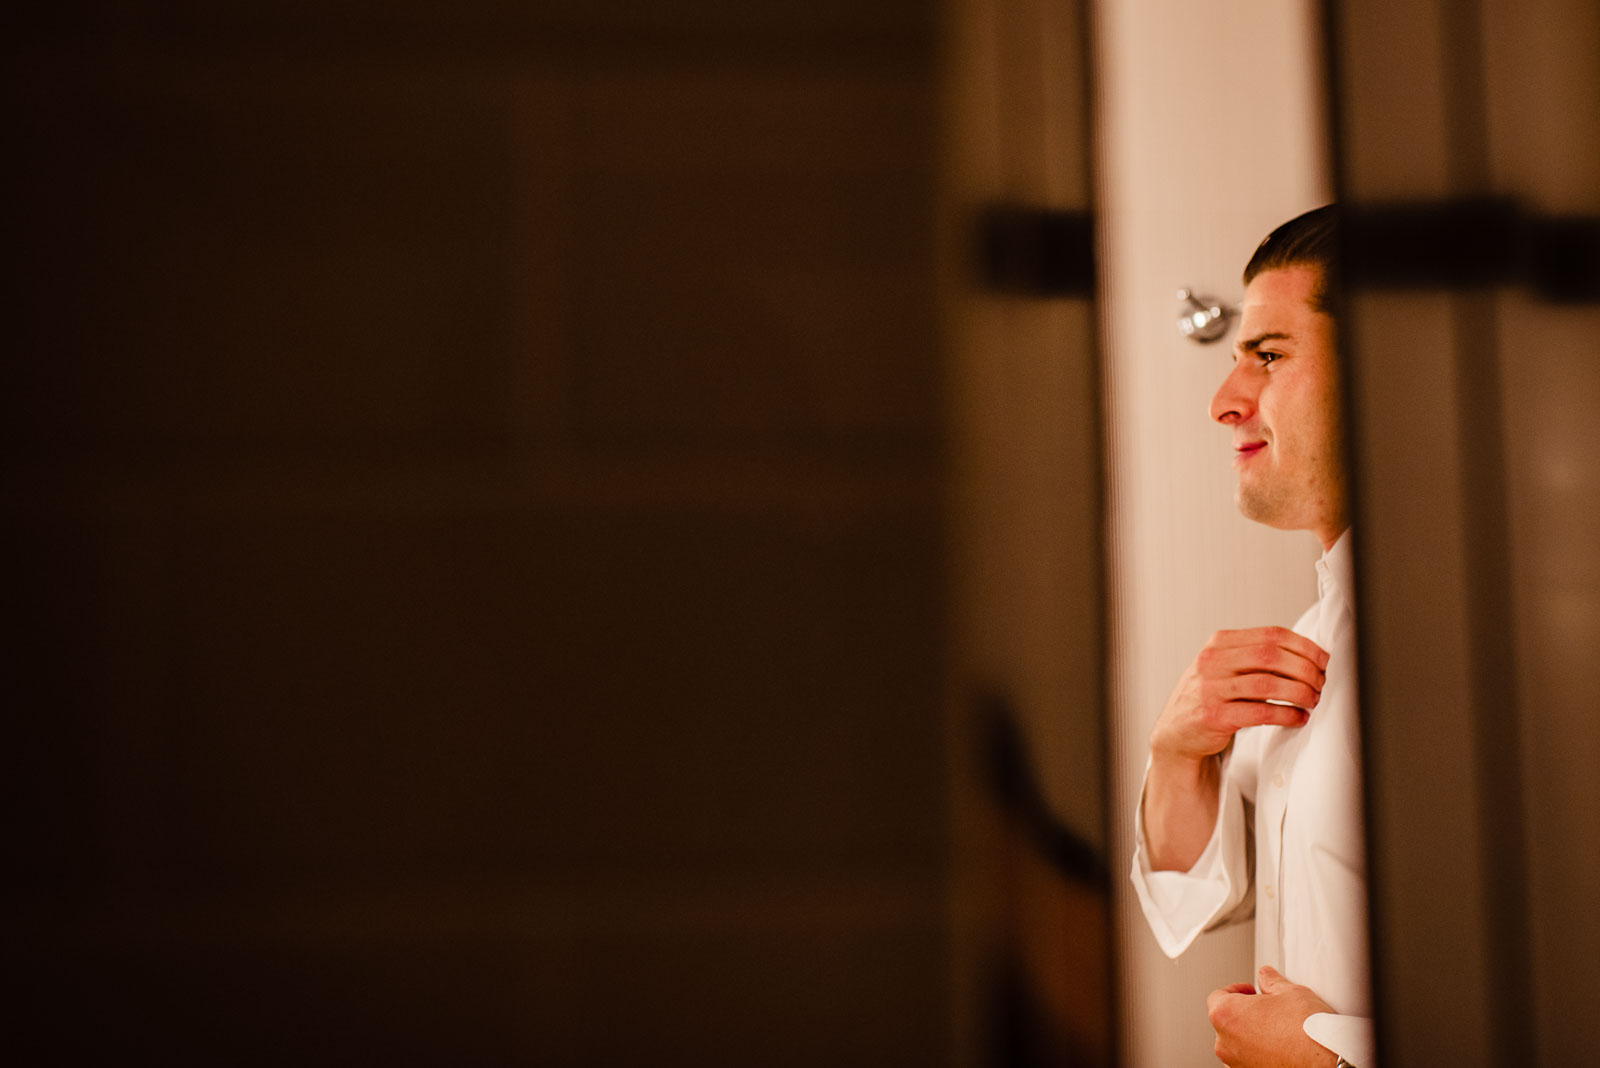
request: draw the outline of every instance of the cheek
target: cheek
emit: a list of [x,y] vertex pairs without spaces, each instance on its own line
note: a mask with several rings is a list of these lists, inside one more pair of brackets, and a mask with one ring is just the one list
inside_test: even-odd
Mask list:
[[1322,459],[1330,461],[1340,455],[1341,448],[1340,435],[1340,413],[1336,397],[1331,394],[1324,394],[1316,398],[1316,403],[1308,406],[1301,436],[1304,442],[1304,447]]
[[1263,420],[1271,427],[1281,457],[1320,457],[1337,454],[1337,403],[1331,393],[1294,380],[1276,382],[1270,398],[1264,395],[1260,407]]

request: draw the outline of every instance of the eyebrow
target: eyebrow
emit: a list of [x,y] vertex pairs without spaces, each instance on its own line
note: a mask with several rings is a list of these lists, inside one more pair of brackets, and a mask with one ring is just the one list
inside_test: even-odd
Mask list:
[[1277,340],[1292,340],[1292,335],[1284,332],[1266,332],[1246,340],[1236,341],[1235,350],[1248,353],[1255,352],[1266,342]]

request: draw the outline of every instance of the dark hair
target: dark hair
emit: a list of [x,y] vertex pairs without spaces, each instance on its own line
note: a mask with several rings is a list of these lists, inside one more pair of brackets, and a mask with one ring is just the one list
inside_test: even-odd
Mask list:
[[1318,311],[1331,315],[1335,313],[1336,297],[1329,287],[1337,272],[1338,223],[1336,206],[1330,204],[1306,212],[1277,227],[1260,243],[1243,272],[1243,281],[1246,286],[1258,275],[1266,271],[1293,266],[1317,267],[1321,273],[1319,282],[1311,297],[1312,306]]

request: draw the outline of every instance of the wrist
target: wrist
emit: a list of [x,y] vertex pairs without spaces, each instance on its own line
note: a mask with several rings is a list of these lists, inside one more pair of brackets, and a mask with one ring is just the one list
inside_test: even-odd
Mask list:
[[1185,789],[1199,789],[1215,786],[1219,779],[1222,759],[1221,754],[1194,756],[1152,747],[1151,758],[1151,774],[1176,788]]

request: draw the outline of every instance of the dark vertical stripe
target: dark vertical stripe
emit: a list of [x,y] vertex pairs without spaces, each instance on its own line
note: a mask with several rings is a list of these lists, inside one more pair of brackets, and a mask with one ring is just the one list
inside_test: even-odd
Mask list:
[[[1097,200],[1098,187],[1094,170],[1099,160],[1099,102],[1096,91],[1097,39],[1093,0],[1079,0],[1077,4],[1080,92],[1085,167],[1090,170],[1084,187],[1090,219],[1091,305],[1087,331],[1089,341],[1086,362],[1091,387],[1089,395],[1097,401],[1084,415],[1093,421],[1092,501],[1097,513],[1096,559],[1092,563],[1095,598],[1100,606],[1095,691],[1100,718],[1102,833],[1107,869],[1104,893],[1115,917],[1110,859],[1114,854],[1114,836],[1122,832],[1115,822],[1112,782],[1118,748],[1113,738],[1112,709],[1112,635],[1109,630],[1114,608],[1111,575],[1113,536],[1110,520],[1109,409],[1107,347],[1103,332],[1103,264],[1100,258],[1102,227]],[[1114,932],[1106,940],[1107,951],[1103,975],[1109,1003],[1107,1064],[1124,1064],[1121,1021],[1127,1010],[1122,1003],[1121,968],[1123,964]]]
[[[1366,710],[1372,708],[1373,683],[1370,628],[1361,622],[1358,611],[1356,632],[1358,724],[1363,774],[1362,815],[1366,869],[1367,941],[1370,994],[1374,1013],[1375,1049],[1379,1064],[1390,1058],[1390,1019],[1384,1008],[1392,1002],[1388,994],[1385,950],[1378,935],[1386,916],[1378,889],[1383,885],[1383,864],[1374,803],[1374,744]],[[1348,193],[1344,161],[1347,150],[1343,120],[1346,104],[1342,90],[1344,42],[1340,22],[1340,0],[1320,0],[1318,7],[1325,86],[1325,126],[1334,202],[1340,206],[1342,228],[1346,227]],[[1350,403],[1358,394],[1358,368],[1351,356],[1351,317],[1356,314],[1355,301],[1341,300],[1342,316],[1334,323],[1336,352],[1340,353],[1340,390],[1346,414],[1340,446],[1345,471],[1348,515],[1352,529],[1362,529],[1361,503],[1367,499],[1361,467],[1357,462],[1362,413]],[[1361,545],[1355,544],[1352,565],[1357,605],[1373,603],[1366,590],[1367,574]],[[1331,282],[1346,291],[1351,287],[1347,269],[1342,259]]]
[[[1508,487],[1504,450],[1496,303],[1470,291],[1455,298],[1460,463],[1463,473],[1463,540],[1467,567],[1468,639],[1475,704],[1478,796],[1481,838],[1485,859],[1486,946],[1496,999],[1489,1035],[1497,1064],[1521,1063],[1534,1048],[1531,991],[1523,778],[1515,648]],[[1482,1],[1461,0],[1442,19],[1444,76],[1449,110],[1450,172],[1458,197],[1489,192],[1490,160]]]
[[1499,367],[1496,305],[1478,293],[1455,296],[1460,461],[1463,472],[1463,542],[1468,573],[1468,644],[1476,730],[1478,799],[1482,842],[1486,859],[1484,892],[1488,929],[1484,932],[1495,997],[1490,1033],[1497,1064],[1521,1063],[1533,1046],[1526,852],[1518,677],[1515,649],[1512,560]]
[[1441,65],[1449,124],[1446,135],[1450,189],[1438,191],[1443,195],[1460,197],[1479,195],[1488,191],[1490,183],[1486,78],[1482,32],[1483,14],[1481,0],[1458,0],[1454,3],[1442,4],[1441,33]]

